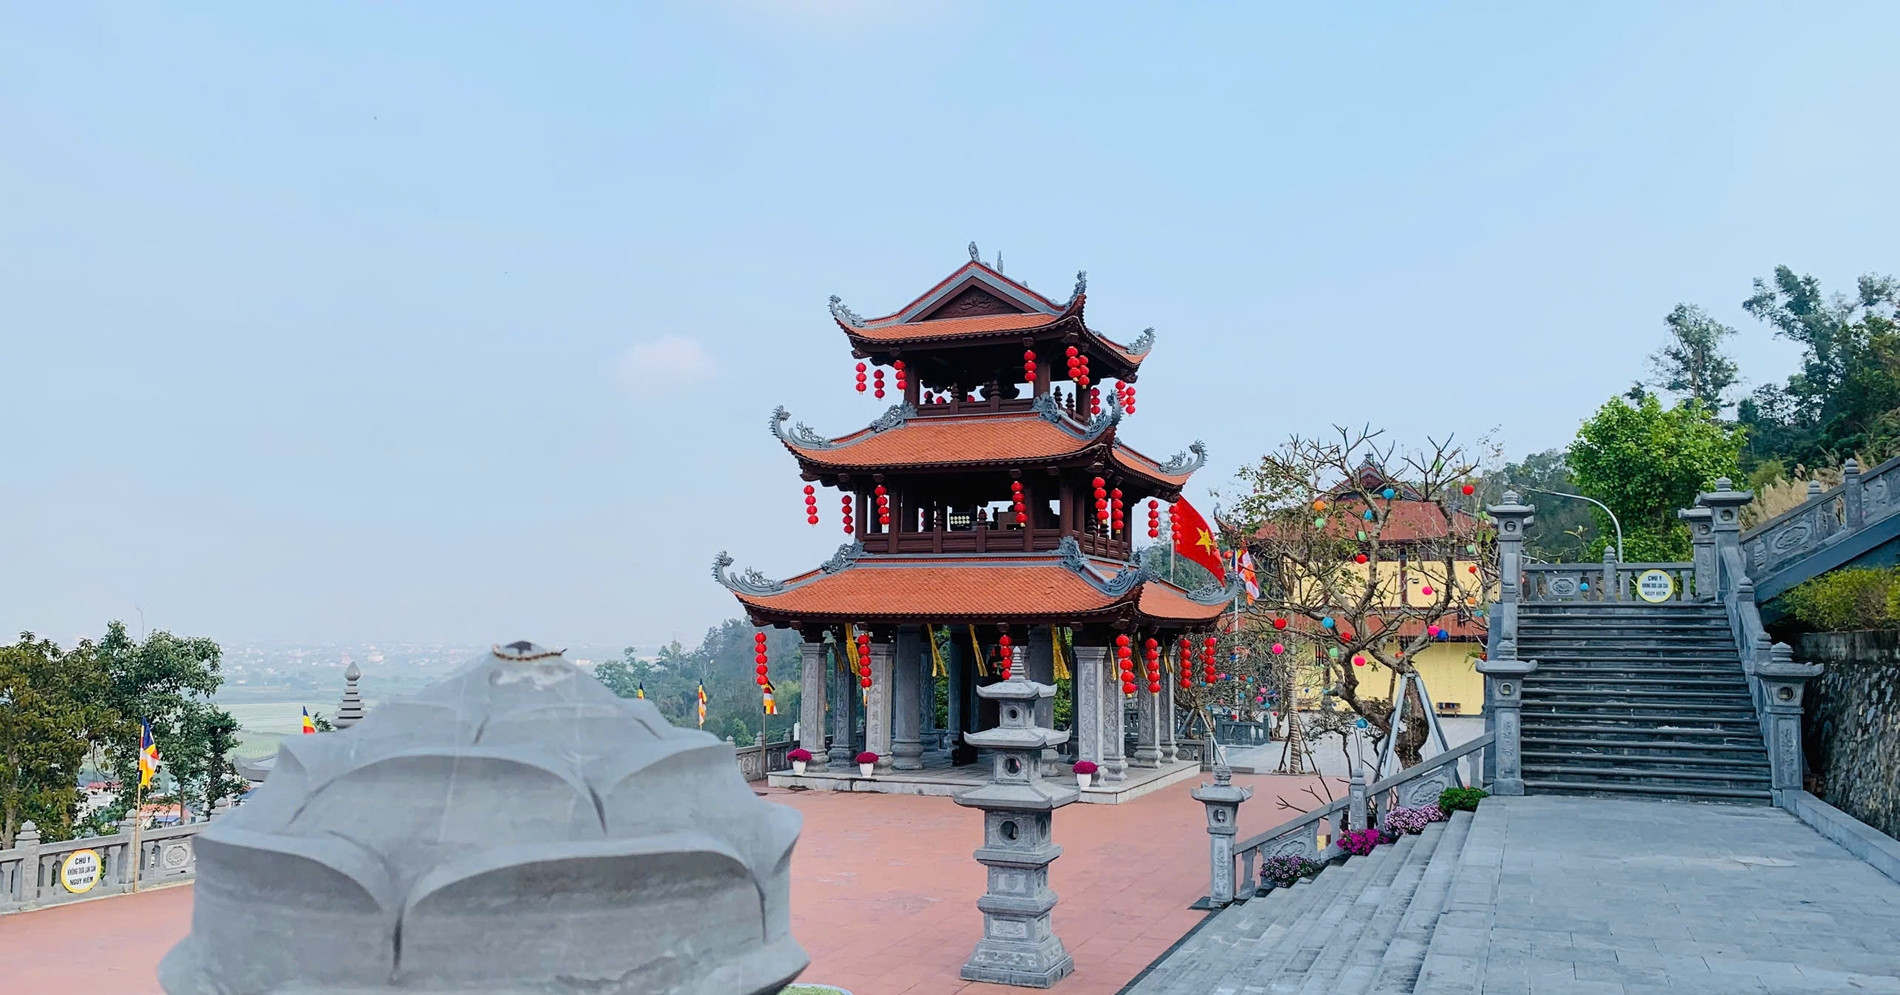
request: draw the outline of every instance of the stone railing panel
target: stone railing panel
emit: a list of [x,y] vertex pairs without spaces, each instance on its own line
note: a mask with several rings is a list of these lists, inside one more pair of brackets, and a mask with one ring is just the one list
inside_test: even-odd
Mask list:
[[[138,882],[141,888],[190,880],[196,876],[197,864],[193,837],[209,823],[202,821],[174,827],[144,830],[138,834],[138,857],[134,855],[132,834],[127,830],[111,835],[42,843],[37,841],[37,833],[23,833],[13,849],[0,850],[0,912],[39,908],[131,891],[133,883],[133,864],[139,862]],[[85,850],[97,857],[96,875],[90,885],[76,891],[68,888],[62,873],[70,859]]]
[[1777,570],[1853,533],[1869,523],[1880,521],[1900,511],[1900,456],[1863,472],[1852,459],[1845,463],[1841,485],[1812,495],[1807,501],[1754,527],[1739,538],[1748,574],[1761,580]]
[[1605,597],[1602,582],[1603,570],[1598,564],[1532,564],[1524,568],[1521,600],[1527,602],[1568,601],[1602,601]]

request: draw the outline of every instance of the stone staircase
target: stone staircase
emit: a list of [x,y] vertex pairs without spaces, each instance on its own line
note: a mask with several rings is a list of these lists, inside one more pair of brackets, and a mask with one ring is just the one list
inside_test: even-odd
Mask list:
[[1473,815],[1461,812],[1415,836],[1406,836],[1363,857],[1349,857],[1309,879],[1219,911],[1123,992],[1129,995],[1234,995],[1244,992],[1344,995],[1412,992],[1429,949],[1433,931],[1444,908],[1469,835]]
[[1634,795],[1758,803],[1770,802],[1770,764],[1736,647],[1722,605],[1697,603],[1541,602],[1520,607],[1517,656],[1538,662],[1522,686],[1522,770],[1527,792]]

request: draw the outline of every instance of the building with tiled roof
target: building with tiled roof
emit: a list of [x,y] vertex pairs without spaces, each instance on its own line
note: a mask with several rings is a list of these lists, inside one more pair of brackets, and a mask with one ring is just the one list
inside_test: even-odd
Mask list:
[[[973,689],[1015,671],[1045,682],[1073,673],[1076,757],[1097,762],[1110,785],[1124,778],[1127,764],[1161,766],[1172,760],[1173,698],[1179,640],[1211,630],[1235,593],[1228,585],[1190,592],[1149,574],[1135,562],[1134,535],[1147,530],[1147,511],[1174,501],[1206,455],[1198,441],[1165,461],[1144,455],[1120,437],[1136,409],[1136,379],[1155,338],[1150,328],[1125,345],[1087,327],[1083,275],[1066,303],[1057,303],[978,259],[973,245],[970,262],[884,318],[862,319],[834,296],[830,310],[857,360],[857,391],[897,401],[864,428],[831,437],[797,422],[781,406],[768,421],[772,436],[798,463],[810,524],[835,520],[848,540],[828,563],[781,581],[729,570],[733,560],[722,552],[713,570],[757,626],[791,626],[804,636],[800,738],[817,770],[845,765],[859,744],[880,756],[879,769],[916,770],[924,765],[922,720],[938,680],[948,684],[951,741],[994,724]],[[1123,705],[1133,703],[1141,733],[1132,758],[1122,748]],[[1143,651],[1150,640],[1165,650],[1166,666],[1149,672]],[[1121,636],[1132,646],[1132,681],[1114,650]],[[962,746],[954,759],[967,763],[975,753]]]

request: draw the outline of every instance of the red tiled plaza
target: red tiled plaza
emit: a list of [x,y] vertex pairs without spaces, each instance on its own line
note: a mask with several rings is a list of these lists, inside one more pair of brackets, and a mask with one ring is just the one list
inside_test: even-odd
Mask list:
[[[981,917],[974,905],[984,886],[984,870],[969,855],[981,839],[980,814],[942,798],[858,793],[767,791],[770,800],[797,808],[806,818],[792,865],[793,934],[813,958],[803,981],[836,984],[858,995],[921,995],[999,993],[1013,989],[958,980],[958,970],[980,935]],[[1055,836],[1066,852],[1051,868],[1052,885],[1062,898],[1054,913],[1055,928],[1076,960],[1076,971],[1056,989],[1069,995],[1111,995],[1200,920],[1187,906],[1207,890],[1207,844],[1201,806],[1189,797],[1190,784],[1178,784],[1119,805],[1072,805],[1056,813]],[[189,929],[192,888],[179,887],[0,917],[0,948],[15,952],[8,975],[0,978],[0,995],[159,995],[155,964]],[[1240,776],[1235,783],[1256,787],[1256,797],[1241,808],[1242,835],[1285,821],[1276,796],[1310,808],[1306,778]]]

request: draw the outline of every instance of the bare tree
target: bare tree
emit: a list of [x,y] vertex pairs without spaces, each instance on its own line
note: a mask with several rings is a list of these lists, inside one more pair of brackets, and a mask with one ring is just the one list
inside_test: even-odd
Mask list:
[[[1246,488],[1221,522],[1227,545],[1251,548],[1262,573],[1263,596],[1246,609],[1246,626],[1279,642],[1283,656],[1307,662],[1323,675],[1322,693],[1366,721],[1376,742],[1393,734],[1398,676],[1415,671],[1411,660],[1447,627],[1481,635],[1488,595],[1496,586],[1495,528],[1475,498],[1480,470],[1498,457],[1494,445],[1482,440],[1475,455],[1447,438],[1407,452],[1383,440],[1382,430],[1335,428],[1336,438],[1293,438],[1238,475]],[[1406,766],[1417,764],[1428,732],[1422,704],[1413,693],[1398,740],[1398,756]],[[1385,667],[1386,680],[1374,687],[1362,682],[1356,661]],[[1416,594],[1409,590],[1408,574],[1423,580]]]

